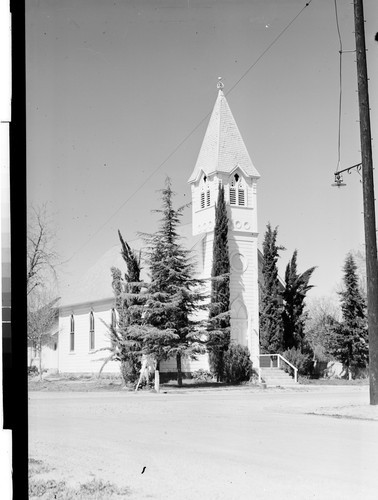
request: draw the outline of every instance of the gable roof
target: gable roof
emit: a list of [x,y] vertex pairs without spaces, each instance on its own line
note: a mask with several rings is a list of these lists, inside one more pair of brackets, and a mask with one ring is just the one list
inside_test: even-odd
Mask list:
[[252,162],[239,130],[222,89],[220,88],[199,153],[195,167],[190,177],[188,182],[192,182],[196,181],[202,172],[207,175],[217,172],[229,174],[238,166],[242,169],[247,176],[258,178],[261,177]]
[[[123,275],[127,270],[126,264],[121,256],[121,243],[112,247],[103,254],[87,271],[81,278],[74,279],[60,290],[60,307],[66,307],[81,304],[89,304],[100,301],[108,300],[112,300],[114,296],[112,286],[111,267],[116,267],[120,269]],[[191,224],[184,224],[177,229],[181,240],[181,244],[186,248],[193,250],[204,235],[192,236],[191,231]],[[143,250],[144,244],[143,239],[137,239],[130,242],[130,247],[138,251]],[[148,280],[148,271],[142,262],[142,267],[141,280]]]

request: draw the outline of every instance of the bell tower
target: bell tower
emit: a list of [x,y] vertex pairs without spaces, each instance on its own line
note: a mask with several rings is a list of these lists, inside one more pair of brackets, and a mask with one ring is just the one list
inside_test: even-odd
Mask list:
[[217,86],[218,94],[193,172],[189,179],[192,196],[192,229],[193,235],[203,234],[202,245],[202,278],[210,277],[212,265],[215,216],[215,204],[217,199],[219,183],[224,186],[229,222],[228,240],[231,272],[230,283],[231,341],[248,346],[254,367],[258,367],[259,343],[258,265],[257,192],[257,181],[260,176],[253,164],[224,94],[224,84],[219,77]]

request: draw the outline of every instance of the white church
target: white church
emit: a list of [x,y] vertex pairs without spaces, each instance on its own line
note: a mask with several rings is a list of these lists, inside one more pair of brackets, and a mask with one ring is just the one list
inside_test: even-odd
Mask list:
[[[183,243],[195,252],[198,263],[198,278],[209,278],[211,273],[215,216],[215,204],[218,194],[218,187],[221,183],[224,187],[229,220],[229,247],[231,271],[230,282],[231,340],[249,347],[254,368],[259,367],[259,273],[261,278],[262,255],[258,250],[257,199],[257,184],[259,174],[252,162],[223,91],[223,84],[220,79],[217,86],[218,93],[196,163],[188,181],[190,185],[192,198],[192,225],[182,227]],[[119,245],[110,249],[88,272],[82,281],[62,296],[60,305],[58,330],[54,349],[44,355],[42,363],[46,369],[63,373],[98,373],[108,352],[99,350],[111,345],[107,325],[117,323],[110,268],[117,267],[124,273],[126,265],[121,256],[121,247]],[[208,354],[203,354],[196,360],[183,359],[183,372],[190,373],[201,368],[208,371]],[[172,359],[161,364],[161,375],[169,375],[176,371],[176,360]],[[119,373],[119,363],[114,361],[106,364],[102,373]]]

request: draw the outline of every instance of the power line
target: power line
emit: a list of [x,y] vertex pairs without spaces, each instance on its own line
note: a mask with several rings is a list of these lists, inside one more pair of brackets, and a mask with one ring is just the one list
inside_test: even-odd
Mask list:
[[[171,152],[147,177],[142,183],[119,207],[115,212],[113,212],[99,228],[72,254],[70,258],[61,263],[60,265],[67,263],[73,259],[111,220],[146,184],[155,174],[176,152],[193,134],[211,114],[210,110],[198,123],[176,146]],[[291,26],[308,6],[311,4],[312,0],[309,0],[294,17],[273,40],[268,46],[249,67],[229,90],[224,95],[229,95],[236,87],[276,43]]]
[[281,37],[290,27],[302,13],[310,4],[313,0],[309,0],[299,12],[286,26],[274,39],[255,61],[243,74],[237,81],[230,89],[227,93],[226,95],[230,94],[232,91],[249,72],[262,58]]
[[336,172],[338,171],[340,166],[341,146],[341,127],[342,105],[342,59],[343,49],[341,36],[339,24],[337,2],[337,0],[334,0],[336,26],[338,35],[339,43],[339,94],[338,117],[338,149],[337,147],[338,154]]

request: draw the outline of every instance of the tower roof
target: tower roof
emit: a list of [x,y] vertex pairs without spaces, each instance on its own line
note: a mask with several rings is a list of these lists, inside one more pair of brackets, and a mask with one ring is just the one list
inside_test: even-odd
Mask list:
[[192,182],[196,181],[202,171],[207,175],[217,172],[229,174],[238,166],[243,170],[246,175],[257,178],[261,177],[252,162],[239,130],[222,89],[224,83],[218,82],[218,95],[208,125],[197,160],[195,167],[190,177],[188,182]]

